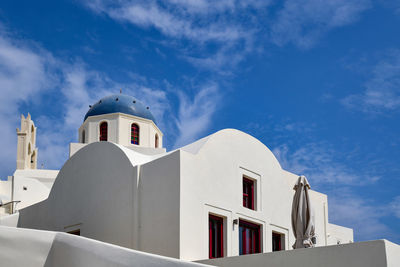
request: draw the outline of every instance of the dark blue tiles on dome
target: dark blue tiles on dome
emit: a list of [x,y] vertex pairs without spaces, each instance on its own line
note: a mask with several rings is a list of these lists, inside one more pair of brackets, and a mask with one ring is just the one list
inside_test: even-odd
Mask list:
[[103,98],[98,101],[98,102],[91,106],[89,110],[84,117],[84,121],[90,116],[100,115],[114,113],[122,113],[131,115],[151,120],[156,124],[156,122],[153,116],[149,110],[141,103],[131,96],[120,94],[115,95],[111,95]]

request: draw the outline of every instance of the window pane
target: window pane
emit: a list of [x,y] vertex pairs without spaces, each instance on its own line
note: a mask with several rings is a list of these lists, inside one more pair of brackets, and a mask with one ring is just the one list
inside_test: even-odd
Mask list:
[[219,217],[211,215],[209,215],[209,257],[212,258],[223,257],[223,219]]
[[100,139],[98,140],[103,141],[107,141],[107,138],[108,126],[107,122],[102,122],[100,126]]
[[243,177],[243,206],[254,210],[254,181]]
[[273,233],[272,236],[272,251],[278,251],[282,250],[282,237],[285,236],[278,233]]
[[131,126],[131,144],[134,144],[139,145],[139,126],[137,124],[133,123]]
[[241,255],[248,254],[257,253],[261,252],[260,245],[260,226],[258,225],[243,221],[240,221],[239,226],[239,254]]

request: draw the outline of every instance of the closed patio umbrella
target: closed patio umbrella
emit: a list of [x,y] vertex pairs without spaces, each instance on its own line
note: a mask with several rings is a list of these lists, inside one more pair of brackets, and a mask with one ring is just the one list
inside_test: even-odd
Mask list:
[[294,249],[303,248],[314,247],[312,240],[315,234],[315,226],[314,217],[308,190],[311,188],[305,176],[300,176],[297,181],[296,185],[294,186],[295,194],[293,198],[291,220],[292,218],[292,226],[293,232],[296,238],[296,241],[293,246]]

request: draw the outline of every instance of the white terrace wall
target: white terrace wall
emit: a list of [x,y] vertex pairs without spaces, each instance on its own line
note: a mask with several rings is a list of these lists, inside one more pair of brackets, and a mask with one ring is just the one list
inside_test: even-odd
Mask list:
[[138,244],[137,249],[151,253],[178,258],[182,258],[180,254],[180,229],[181,225],[180,220],[180,157],[178,150],[167,155],[140,166],[140,177],[138,187],[138,195],[139,211],[137,217],[139,221],[139,226],[137,230]]
[[377,240],[373,241],[363,242],[340,245],[313,248],[311,249],[300,249],[288,251],[240,256],[199,261],[201,263],[222,267],[241,267],[245,266],[258,267],[297,267],[301,266],[314,267],[341,267],[345,266],[358,267],[398,267],[400,264],[400,246],[385,240]]
[[0,266],[55,267],[91,266],[102,267],[110,266],[117,267],[176,267],[199,267],[208,265],[196,263],[186,262],[171,258],[140,252],[109,244],[90,239],[69,234],[18,228],[0,227]]

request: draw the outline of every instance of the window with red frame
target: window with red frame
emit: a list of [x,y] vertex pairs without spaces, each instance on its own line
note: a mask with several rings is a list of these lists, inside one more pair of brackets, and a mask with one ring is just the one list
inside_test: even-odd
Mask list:
[[282,245],[282,238],[284,235],[277,233],[273,232],[272,235],[272,251],[281,251],[283,246]]
[[85,138],[86,140],[85,135],[85,130],[83,130],[82,133],[82,138],[81,142],[84,143],[85,143]]
[[139,145],[139,126],[137,124],[133,123],[131,126],[131,144],[134,144]]
[[157,133],[155,136],[155,148],[158,148],[159,138]]
[[254,180],[253,180],[243,177],[243,206],[250,209],[254,210],[255,209],[254,200],[254,186],[255,188]]
[[239,254],[242,255],[248,254],[259,253],[261,252],[261,245],[260,226],[246,221],[240,220],[239,223]]
[[108,127],[108,126],[107,122],[102,122],[100,125],[100,136],[99,140],[102,141],[107,141]]
[[223,244],[224,240],[223,235],[223,218],[212,215],[209,215],[209,258],[216,258],[223,257],[224,255],[224,248]]

